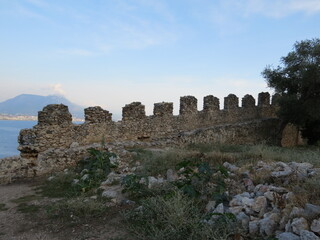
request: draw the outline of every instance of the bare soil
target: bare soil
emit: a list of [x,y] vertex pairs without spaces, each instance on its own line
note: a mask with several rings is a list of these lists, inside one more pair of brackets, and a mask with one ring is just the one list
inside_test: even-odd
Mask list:
[[[36,191],[39,182],[37,182],[16,183],[5,185],[0,185],[0,239],[7,240],[79,240],[94,240],[98,239],[111,240],[129,240],[134,239],[125,228],[121,214],[119,213],[121,209],[117,208],[110,209],[104,217],[97,219],[84,220],[79,223],[70,223],[56,219],[49,218],[45,207],[52,201],[57,200],[44,197]],[[20,208],[27,204],[27,208],[23,213]],[[32,205],[35,209],[28,207]]]

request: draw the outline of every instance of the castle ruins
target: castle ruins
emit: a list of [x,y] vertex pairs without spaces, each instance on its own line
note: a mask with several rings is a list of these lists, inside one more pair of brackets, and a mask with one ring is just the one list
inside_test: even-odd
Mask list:
[[224,98],[224,106],[221,110],[219,99],[211,95],[204,97],[203,108],[200,112],[197,108],[197,99],[192,96],[185,96],[180,98],[180,104],[179,115],[173,115],[173,103],[163,102],[154,104],[153,115],[146,117],[145,106],[138,102],[125,105],[122,110],[122,120],[117,122],[112,121],[112,114],[100,107],[89,107],[84,110],[85,120],[83,124],[72,124],[72,118],[67,106],[60,104],[52,104],[45,107],[38,114],[38,124],[31,129],[22,129],[18,140],[20,145],[18,149],[21,153],[19,158],[11,159],[11,164],[0,159],[0,176],[4,174],[4,179],[13,178],[20,176],[41,175],[57,169],[63,169],[79,160],[86,152],[86,146],[91,144],[104,142],[108,145],[117,142],[131,142],[139,144],[175,145],[194,143],[256,144],[262,143],[277,144],[278,138],[279,120],[276,116],[276,106],[274,102],[275,96],[270,103],[270,93],[263,92],[258,95],[257,105],[254,98],[250,95],[245,95],[242,99],[240,108],[239,99],[235,94],[230,94]]

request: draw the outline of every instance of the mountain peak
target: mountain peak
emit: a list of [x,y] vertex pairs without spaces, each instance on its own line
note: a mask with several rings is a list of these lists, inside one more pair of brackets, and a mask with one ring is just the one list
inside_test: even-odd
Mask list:
[[64,104],[68,106],[70,111],[73,116],[79,118],[83,118],[83,107],[82,107],[71,102],[62,95],[51,95],[45,96],[30,94],[21,94],[13,98],[0,102],[0,113],[4,114],[17,115],[35,116],[39,111],[43,109],[43,107],[49,104]]

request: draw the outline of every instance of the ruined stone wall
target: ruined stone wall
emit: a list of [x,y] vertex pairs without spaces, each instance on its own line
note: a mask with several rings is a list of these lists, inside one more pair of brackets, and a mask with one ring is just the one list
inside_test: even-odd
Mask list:
[[245,95],[241,101],[241,106],[239,106],[239,98],[233,94],[229,94],[224,100],[224,105],[221,109],[219,99],[211,95],[204,97],[202,110],[197,109],[197,99],[192,96],[185,96],[180,98],[180,104],[179,115],[173,115],[173,103],[167,102],[154,103],[153,115],[146,116],[144,105],[139,102],[135,102],[125,105],[122,110],[122,120],[117,122],[112,121],[112,114],[100,107],[90,107],[85,109],[85,122],[81,124],[73,124],[71,115],[67,106],[60,104],[54,104],[46,106],[38,114],[38,124],[31,129],[22,129],[18,138],[21,156],[0,161],[0,182],[7,182],[11,179],[41,175],[73,165],[87,153],[87,147],[104,142],[108,145],[122,145],[126,143],[143,144],[143,146],[176,145],[192,143],[220,143],[243,144],[270,143],[274,145],[277,141],[276,135],[279,123],[275,115],[276,106],[270,103],[270,93],[259,93],[257,105],[254,98],[250,95]]
[[[152,116],[146,116],[145,110],[145,106],[138,102],[134,102],[123,107],[122,114],[123,116],[122,121],[114,122],[111,117],[112,114],[100,107],[90,107],[85,109],[85,123],[78,125],[72,123],[72,117],[68,110],[67,106],[55,104],[46,106],[38,115],[39,117],[38,124],[31,129],[25,129],[20,132],[19,141],[19,149],[21,153],[21,157],[32,159],[36,159],[39,153],[43,152],[51,148],[55,149],[60,148],[69,148],[74,142],[82,146],[101,141],[111,142],[117,140],[132,140],[151,141],[155,139],[167,138],[178,136],[180,132],[227,124],[234,124],[268,118],[275,118],[275,109],[274,105],[270,104],[270,97],[269,93],[260,93],[258,97],[258,105],[255,104],[255,99],[250,95],[245,95],[242,99],[241,108],[239,105],[239,98],[233,94],[228,95],[224,100],[224,107],[220,110],[220,103],[219,99],[211,95],[204,97],[203,106],[203,110],[199,111],[197,108],[197,99],[192,96],[180,97],[180,108],[179,115],[173,116],[173,103],[169,103],[163,102],[154,104],[154,111]],[[243,139],[243,143],[253,138],[256,133],[252,133]]]

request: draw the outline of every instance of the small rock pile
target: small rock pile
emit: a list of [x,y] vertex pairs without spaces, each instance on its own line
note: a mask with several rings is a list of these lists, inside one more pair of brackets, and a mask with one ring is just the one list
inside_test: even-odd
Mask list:
[[[268,237],[275,236],[280,240],[299,239],[303,240],[320,239],[320,206],[308,203],[302,208],[294,206],[295,202],[295,194],[284,187],[280,186],[276,186],[269,184],[260,184],[254,185],[249,173],[245,171],[241,173],[241,169],[236,166],[226,162],[224,165],[232,174],[242,174],[242,185],[248,190],[234,196],[227,207],[221,204],[210,210],[214,212],[224,213],[228,212],[233,213],[241,224],[242,228],[252,236],[257,236]],[[319,173],[319,169],[314,169],[312,164],[308,163],[300,163],[292,162],[287,164],[283,162],[267,163],[259,161],[254,169],[255,174],[267,174],[278,182],[282,183],[281,185],[286,186],[292,181],[303,181]],[[212,206],[212,202],[207,204]]]
[[[320,239],[320,206],[308,203],[301,207],[295,206],[295,202],[296,194],[288,189],[289,184],[295,181],[304,181],[308,178],[314,177],[320,173],[319,169],[315,168],[309,163],[301,163],[293,162],[289,163],[279,162],[268,163],[260,161],[253,168],[251,172],[274,179],[278,186],[267,183],[254,184],[252,173],[229,163],[225,162],[223,165],[229,172],[229,176],[225,181],[233,184],[239,189],[244,189],[244,191],[229,197],[230,201],[227,203],[217,203],[211,200],[207,203],[206,210],[209,213],[217,213],[219,214],[232,213],[236,218],[245,233],[252,237],[262,237],[265,239],[275,236],[280,240],[313,240]],[[114,204],[119,204],[125,201],[132,203],[122,192],[121,180],[129,173],[120,173],[111,172],[108,176],[107,180],[100,185],[104,190],[102,195],[111,199]],[[145,184],[151,189],[166,183],[175,181],[180,178],[179,173],[169,169],[165,178],[160,177],[148,176]],[[216,216],[213,214],[212,219],[206,220],[208,224],[213,223]]]

